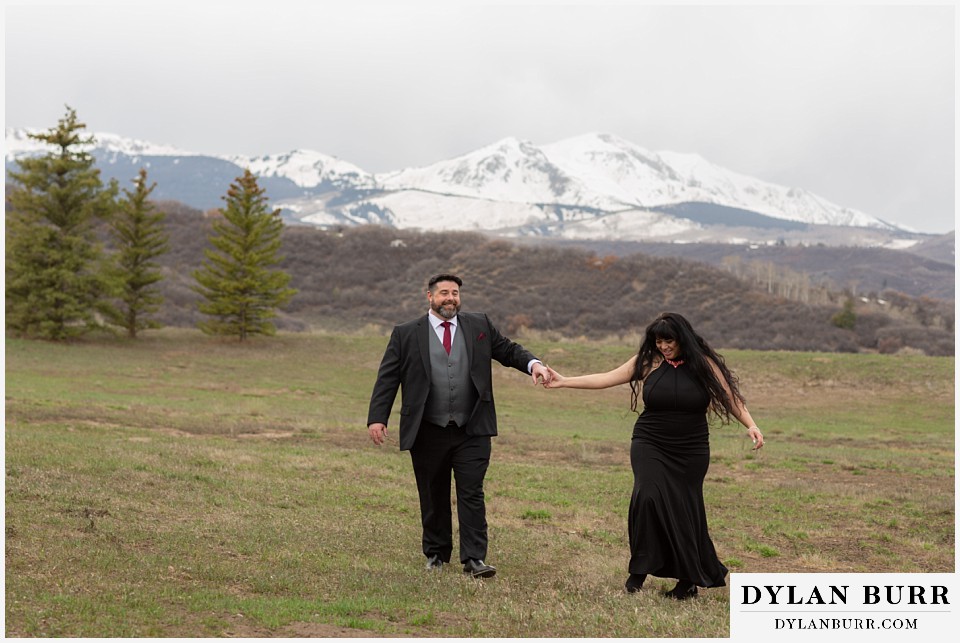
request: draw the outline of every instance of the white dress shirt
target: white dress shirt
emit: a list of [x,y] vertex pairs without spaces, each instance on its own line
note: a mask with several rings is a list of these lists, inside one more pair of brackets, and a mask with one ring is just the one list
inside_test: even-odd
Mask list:
[[449,321],[451,324],[450,328],[451,334],[451,344],[456,333],[458,326],[458,320],[456,315],[452,318],[448,320],[443,319],[431,311],[428,315],[430,321],[436,334],[442,343],[444,333],[444,329],[442,325],[443,321]]

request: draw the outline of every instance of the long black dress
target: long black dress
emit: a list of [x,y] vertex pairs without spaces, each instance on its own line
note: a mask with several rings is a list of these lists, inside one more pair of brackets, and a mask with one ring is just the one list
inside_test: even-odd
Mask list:
[[701,587],[723,587],[728,570],[719,560],[708,532],[702,489],[709,462],[709,444],[706,414],[709,403],[708,393],[691,375],[687,364],[674,367],[664,362],[645,379],[642,393],[644,408],[635,425],[631,447],[631,462],[634,474],[634,487],[629,511],[628,524],[631,555],[629,573],[688,580]]

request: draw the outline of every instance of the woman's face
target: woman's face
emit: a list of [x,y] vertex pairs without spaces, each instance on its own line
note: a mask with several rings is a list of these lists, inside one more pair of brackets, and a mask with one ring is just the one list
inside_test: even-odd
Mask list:
[[674,360],[678,358],[680,354],[680,344],[674,339],[656,338],[656,344],[657,348],[666,359]]

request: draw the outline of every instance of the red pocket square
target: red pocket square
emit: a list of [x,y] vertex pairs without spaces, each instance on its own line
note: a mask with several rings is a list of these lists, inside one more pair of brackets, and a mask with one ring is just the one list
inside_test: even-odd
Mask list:
[[482,340],[486,337],[485,333],[482,332],[478,335],[477,340],[477,341],[481,341]]

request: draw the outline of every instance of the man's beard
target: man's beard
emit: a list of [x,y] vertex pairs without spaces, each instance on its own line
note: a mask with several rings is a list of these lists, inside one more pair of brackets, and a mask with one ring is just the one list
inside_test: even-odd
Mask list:
[[440,316],[445,319],[452,319],[458,313],[460,309],[460,305],[454,305],[454,308],[450,309],[445,307],[444,304],[436,304],[431,307]]

